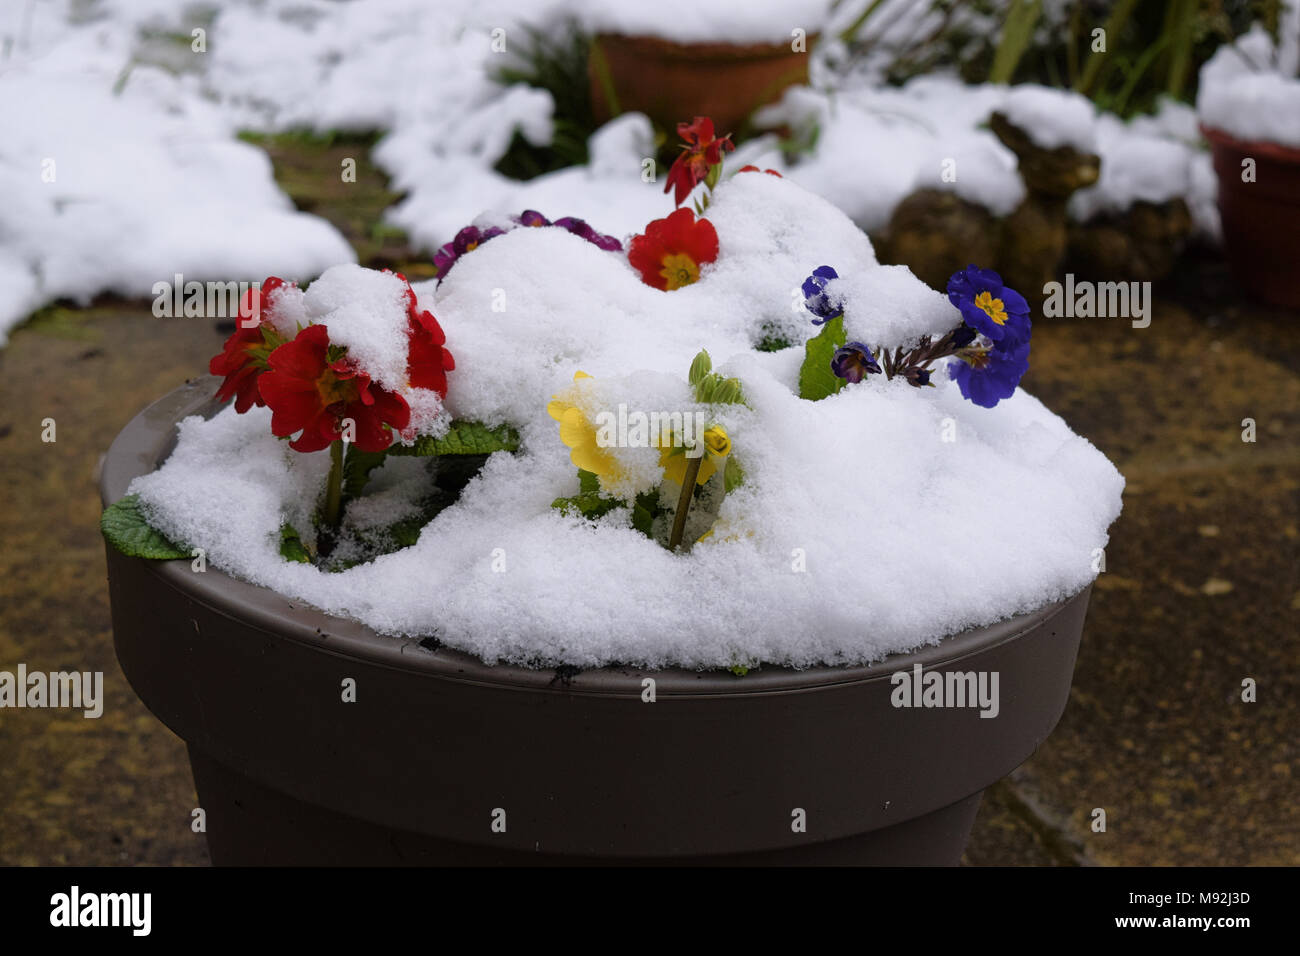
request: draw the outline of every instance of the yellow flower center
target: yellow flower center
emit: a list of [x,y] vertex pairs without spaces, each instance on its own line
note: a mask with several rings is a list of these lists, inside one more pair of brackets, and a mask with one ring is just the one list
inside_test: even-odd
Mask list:
[[350,379],[340,379],[331,369],[326,368],[315,384],[323,406],[328,406],[337,402],[350,402],[355,400],[358,394],[354,381]]
[[993,298],[988,291],[982,291],[975,299],[975,305],[983,310],[997,325],[1003,325],[1008,321],[1003,300]]
[[670,291],[692,284],[699,279],[699,265],[686,254],[679,253],[665,255],[662,260],[663,266],[659,273],[666,281],[666,288]]

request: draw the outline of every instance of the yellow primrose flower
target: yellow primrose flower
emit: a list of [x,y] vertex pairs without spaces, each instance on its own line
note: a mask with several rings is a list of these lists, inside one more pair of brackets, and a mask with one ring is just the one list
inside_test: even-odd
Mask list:
[[710,455],[717,458],[725,458],[731,452],[731,444],[728,433],[721,426],[714,426],[704,431],[704,442]]
[[[703,437],[704,453],[696,479],[697,485],[703,485],[714,475],[719,463],[723,462],[731,450],[731,443],[726,430],[717,424],[705,430]],[[661,448],[660,464],[664,469],[666,478],[679,484],[684,482],[689,461],[686,447],[679,445],[672,445]]]
[[[578,468],[612,480],[621,480],[622,473],[614,456],[598,445],[597,431],[578,406],[558,396],[553,396],[547,407],[548,414],[560,424],[560,439],[570,450],[571,461]],[[579,370],[574,376],[575,383],[592,377]]]

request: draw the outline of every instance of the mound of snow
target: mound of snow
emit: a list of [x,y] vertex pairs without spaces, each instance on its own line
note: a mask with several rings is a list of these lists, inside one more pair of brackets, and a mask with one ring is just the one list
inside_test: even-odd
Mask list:
[[[517,454],[498,453],[411,547],[333,575],[279,557],[278,531],[284,519],[302,522],[323,487],[327,454],[297,455],[271,436],[267,409],[183,421],[176,450],[162,468],[132,484],[158,527],[174,539],[203,547],[216,567],[390,634],[435,635],[489,661],[595,666],[613,662],[710,668],[760,661],[798,666],[878,659],[1066,597],[1093,580],[1093,555],[1120,509],[1121,477],[1102,455],[1032,397],[1020,391],[993,410],[974,406],[940,373],[933,389],[875,377],[816,403],[796,396],[802,345],[771,354],[753,348],[774,327],[801,340],[816,332],[796,290],[814,267],[830,263],[843,275],[852,333],[888,345],[956,322],[960,314],[904,269],[877,265],[869,243],[842,212],[785,179],[745,173],[721,184],[710,209],[721,251],[696,284],[667,293],[645,286],[621,254],[600,250],[561,229],[516,229],[463,256],[445,282],[416,287],[443,325],[458,367],[450,375],[449,410],[459,418],[515,424],[522,437]],[[742,379],[747,402],[708,410],[728,432],[746,481],[721,502],[712,536],[675,555],[633,529],[626,508],[593,523],[559,513],[550,502],[577,491],[577,474],[546,405],[553,395],[581,396],[582,409],[691,410],[685,373],[699,349],[708,348],[719,371]],[[657,454],[649,448],[615,449],[634,485],[658,481]],[[577,370],[592,380],[574,392]],[[392,491],[398,508],[412,499]]]

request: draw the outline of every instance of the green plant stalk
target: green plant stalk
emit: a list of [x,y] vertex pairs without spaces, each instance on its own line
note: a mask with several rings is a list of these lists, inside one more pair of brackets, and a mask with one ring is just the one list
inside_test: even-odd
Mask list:
[[1140,79],[1159,55],[1163,51],[1169,40],[1168,36],[1163,36],[1145,50],[1130,70],[1124,84],[1111,107],[1113,111],[1121,116],[1125,115],[1128,102]]
[[1003,84],[1010,82],[1018,65],[1033,37],[1033,32],[1042,11],[1042,0],[1014,0],[1004,23],[1002,33],[988,77],[989,82]]
[[343,459],[344,443],[340,440],[336,440],[330,445],[331,466],[327,482],[324,518],[326,525],[331,529],[337,529],[340,519],[343,476]]
[[1169,95],[1182,99],[1186,88],[1195,39],[1195,17],[1199,0],[1175,0],[1169,6],[1163,35],[1170,41],[1170,58],[1166,90]]
[[[1121,31],[1136,7],[1137,0],[1119,0],[1103,26],[1107,43],[1108,51],[1113,48]],[[1075,87],[1076,91],[1087,95],[1091,89],[1106,57],[1111,54],[1092,52],[1086,62],[1083,73]]]
[[1073,4],[1069,25],[1069,36],[1066,48],[1068,85],[1071,89],[1076,88],[1079,77],[1079,48],[1083,5],[1080,1]]
[[597,40],[593,39],[591,43],[589,55],[599,83],[604,94],[612,117],[618,117],[622,113],[607,60],[604,53]]
[[683,537],[687,517],[698,475],[705,452],[698,457],[689,459],[683,481],[668,545],[669,551],[675,551]]
[[847,44],[853,40],[857,32],[884,1],[885,0],[872,0],[865,9],[854,21],[851,25],[841,32],[839,37],[840,41]]

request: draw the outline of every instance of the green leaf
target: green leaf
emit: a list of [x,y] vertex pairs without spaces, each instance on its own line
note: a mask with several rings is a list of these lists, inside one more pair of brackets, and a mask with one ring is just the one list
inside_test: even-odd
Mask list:
[[712,399],[715,404],[742,404],[744,400],[742,386],[738,378],[726,378],[715,385]]
[[382,465],[387,455],[387,451],[371,452],[360,451],[354,444],[348,444],[343,469],[343,496],[347,499],[352,499],[361,495],[372,471]]
[[291,562],[306,563],[311,563],[311,556],[304,545],[298,532],[290,523],[286,522],[280,526],[280,541],[279,552],[282,557]]
[[189,559],[192,555],[190,551],[172,542],[150,525],[141,510],[138,495],[128,495],[105,509],[101,517],[101,530],[107,541],[126,556],[155,560]]
[[356,532],[355,540],[361,547],[361,554],[352,553],[351,557],[341,561],[336,557],[320,565],[327,572],[336,573],[370,562],[383,555],[392,553],[415,545],[425,527],[454,500],[453,496],[447,495],[439,488],[437,493],[421,500],[417,512],[389,524]]
[[567,515],[577,514],[590,519],[597,518],[624,504],[617,499],[601,497],[599,477],[590,471],[578,468],[579,493],[573,496],[557,498],[552,503],[552,507]]
[[724,471],[724,492],[728,494],[743,483],[744,479],[744,473],[742,468],[733,454],[727,458],[727,460]]
[[576,514],[588,519],[596,519],[624,505],[622,501],[612,498],[603,498],[598,495],[590,494],[580,494],[575,496],[558,498],[552,502],[552,507],[564,514],[571,516]]
[[636,496],[632,516],[632,524],[634,528],[648,537],[652,536],[653,522],[660,509],[659,505],[658,492],[642,492]]
[[707,372],[695,384],[695,401],[704,404],[744,404],[743,388],[738,378],[725,378],[719,373]]
[[805,342],[805,358],[799,373],[799,393],[801,398],[808,400],[821,400],[837,392],[846,384],[845,380],[835,376],[831,370],[831,362],[836,350],[846,342],[846,334],[842,316],[838,316],[826,322],[819,334]]
[[689,383],[693,386],[698,386],[712,370],[711,358],[706,350],[701,350],[694,359],[691,365],[688,376]]
[[397,549],[407,548],[416,544],[423,530],[441,508],[427,510],[389,525],[383,529],[383,533],[389,537]]
[[491,427],[472,421],[454,421],[447,434],[439,438],[420,436],[413,445],[408,446],[395,443],[388,450],[388,454],[414,456],[455,455],[481,455],[501,451],[515,451],[519,444],[519,437],[516,431],[508,425]]

